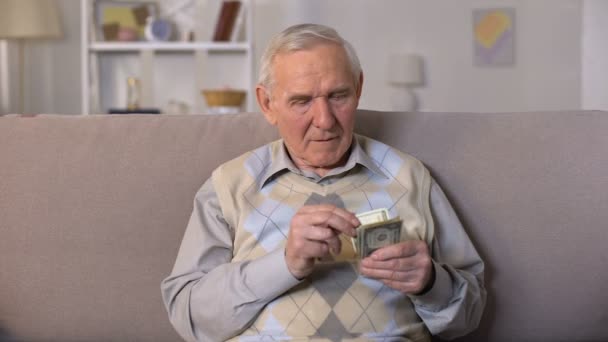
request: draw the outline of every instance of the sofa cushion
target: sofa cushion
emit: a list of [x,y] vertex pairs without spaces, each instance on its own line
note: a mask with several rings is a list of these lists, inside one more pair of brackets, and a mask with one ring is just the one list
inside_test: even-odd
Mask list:
[[16,117],[0,117],[0,154],[2,162],[0,169],[0,327],[6,335],[25,340],[92,341],[161,341],[180,340],[170,325],[160,296],[160,281],[170,272],[190,213],[195,192],[219,163],[276,137],[274,130],[263,121],[247,116],[149,116],[145,115],[76,117],[43,115],[32,118]]
[[[159,283],[171,270],[192,206],[194,194],[213,169],[223,161],[278,137],[259,113],[218,116],[123,115],[78,117],[46,115],[29,118],[10,116],[0,117],[0,338],[30,341],[163,341],[180,340],[169,323],[160,295]],[[422,160],[445,190],[487,265],[488,304],[480,328],[465,341],[608,341],[607,253],[608,191],[608,112],[507,113],[503,114],[445,113],[394,113],[361,111],[357,130],[410,153]]]

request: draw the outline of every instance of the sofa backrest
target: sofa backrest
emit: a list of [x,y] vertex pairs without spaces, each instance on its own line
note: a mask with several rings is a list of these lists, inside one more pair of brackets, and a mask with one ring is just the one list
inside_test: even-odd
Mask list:
[[[145,341],[180,340],[169,324],[160,296],[159,282],[170,272],[191,210],[194,194],[218,164],[277,137],[274,128],[266,124],[260,113],[218,116],[121,115],[76,117],[45,115],[30,117],[0,116],[0,340]],[[396,113],[360,111],[357,130],[416,156],[424,162],[447,193],[487,265],[488,304],[480,328],[465,340],[469,341],[560,340],[608,340],[608,278],[607,265],[608,223],[608,112],[586,112],[487,114],[457,113]]]

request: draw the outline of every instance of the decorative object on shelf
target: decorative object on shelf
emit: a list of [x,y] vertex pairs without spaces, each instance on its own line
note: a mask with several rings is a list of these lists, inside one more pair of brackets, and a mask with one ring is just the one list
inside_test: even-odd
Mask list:
[[166,19],[149,16],[146,21],[145,36],[148,41],[168,41],[172,38],[173,32],[172,23]]
[[182,40],[185,41],[190,42],[194,42],[195,40],[195,32],[193,31],[187,31],[182,34]]
[[120,29],[120,25],[117,23],[111,22],[113,23],[110,23],[102,24],[102,35],[104,39],[110,41],[114,41],[118,40],[118,33]]
[[169,102],[165,111],[165,113],[169,114],[178,115],[183,115],[190,114],[190,106],[186,103],[182,101],[171,99]]
[[239,90],[227,88],[223,89],[206,89],[201,91],[206,101],[210,114],[234,114],[241,111],[247,92],[244,90]]
[[498,66],[512,66],[515,62],[515,46],[514,42],[515,28],[515,9],[511,8],[496,8],[492,9],[477,9],[473,10],[474,55],[474,65],[479,66],[487,66],[491,67]]
[[[59,11],[54,0],[39,1],[41,0],[0,0],[0,39],[15,39],[18,43],[19,59],[18,57],[19,81],[19,113],[23,113],[24,109],[24,97],[25,89],[24,84],[25,78],[24,63],[25,57],[24,44],[24,40],[31,39],[40,39],[61,38],[62,32],[59,17]],[[2,84],[1,89],[7,89],[8,85]],[[10,70],[7,66],[1,70]]]
[[167,19],[171,19],[174,25],[172,26],[176,29],[174,35],[181,41],[194,41],[194,33],[196,25],[196,21],[192,14],[196,12],[196,8],[197,0],[164,0],[162,3],[165,9],[163,18]]
[[117,40],[120,41],[127,42],[131,41],[135,41],[138,40],[138,36],[137,32],[133,29],[128,27],[120,27],[119,29],[118,27]]
[[140,80],[134,77],[128,77],[127,80],[127,104],[126,108],[129,110],[135,110],[140,108],[141,88]]
[[213,41],[230,41],[232,36],[232,32],[234,28],[241,6],[241,2],[237,0],[224,0],[221,7],[214,32]]
[[388,83],[394,87],[390,97],[391,109],[395,111],[415,111],[418,107],[418,102],[414,93],[411,88],[418,87],[423,85],[423,61],[421,56],[410,54],[393,54],[389,56],[387,72]]
[[115,41],[119,40],[119,34],[122,29],[130,29],[135,31],[137,38],[133,40],[143,40],[145,36],[146,19],[151,16],[154,17],[158,15],[158,5],[154,2],[132,1],[113,1],[99,0],[95,2],[95,14],[98,30],[98,36],[104,41]]

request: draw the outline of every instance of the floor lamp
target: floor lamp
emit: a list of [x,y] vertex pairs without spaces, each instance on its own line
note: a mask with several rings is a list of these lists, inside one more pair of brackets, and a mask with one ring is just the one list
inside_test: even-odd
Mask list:
[[[23,113],[24,109],[24,65],[25,57],[24,40],[58,38],[62,35],[57,7],[54,0],[0,0],[0,39],[16,40],[18,47],[19,97],[19,114]],[[2,90],[9,85],[3,84]],[[4,59],[1,63],[7,63]],[[9,70],[7,67],[3,70]]]

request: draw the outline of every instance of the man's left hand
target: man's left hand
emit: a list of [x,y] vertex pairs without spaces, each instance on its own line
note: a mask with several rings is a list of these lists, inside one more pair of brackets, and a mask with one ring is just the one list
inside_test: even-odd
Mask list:
[[409,240],[381,248],[377,250],[369,256],[361,261],[360,268],[361,274],[368,277],[378,279],[386,285],[403,293],[413,295],[417,295],[424,291],[425,292],[433,285],[434,279],[434,268],[427,244],[423,241],[417,240]]

